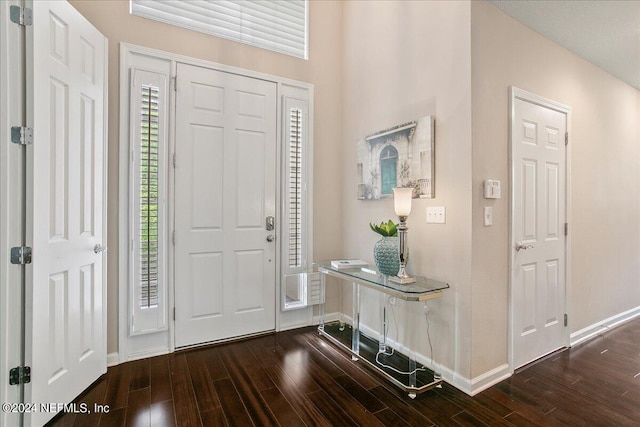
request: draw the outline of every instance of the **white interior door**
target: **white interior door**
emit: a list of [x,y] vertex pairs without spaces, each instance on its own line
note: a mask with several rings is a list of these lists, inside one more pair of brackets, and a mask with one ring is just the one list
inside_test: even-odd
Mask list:
[[[27,6],[33,9],[33,25],[27,27],[27,65],[29,78],[27,84],[28,125],[34,129],[34,142],[28,149],[27,197],[28,201],[28,240],[33,248],[33,261],[27,270],[27,323],[26,350],[27,364],[31,366],[31,382],[25,386],[26,402],[69,402],[106,371],[105,289],[103,283],[104,254],[93,250],[95,246],[105,244],[103,222],[105,122],[104,116],[107,40],[84,17],[65,1],[32,1]],[[41,425],[55,414],[38,412],[26,415],[27,425]]]
[[512,368],[517,368],[566,345],[566,328],[564,323],[566,267],[564,226],[566,219],[566,156],[565,135],[567,127],[567,108],[525,99],[516,95],[513,99],[512,144],[512,243],[511,301],[512,331]]
[[175,204],[175,346],[179,347],[275,329],[275,298],[276,242],[266,240],[269,235],[276,236],[275,230],[266,231],[266,217],[276,217],[276,83],[179,63],[177,72]]

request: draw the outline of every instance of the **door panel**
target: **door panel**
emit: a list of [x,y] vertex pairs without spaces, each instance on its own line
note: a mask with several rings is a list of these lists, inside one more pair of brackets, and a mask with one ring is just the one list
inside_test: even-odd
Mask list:
[[[85,18],[66,2],[33,2],[27,6],[33,8],[33,25],[27,27],[27,64],[32,73],[27,85],[28,125],[34,129],[34,142],[28,149],[29,177],[27,187],[29,210],[33,212],[28,238],[33,248],[33,262],[27,269],[27,301],[32,310],[27,313],[27,361],[32,369],[31,383],[25,386],[25,400],[29,402],[70,402],[106,370],[106,343],[104,319],[103,256],[94,252],[94,246],[105,243],[103,234],[104,134],[104,95],[106,55],[106,40]],[[41,425],[56,414],[52,413],[32,413],[25,416],[26,425]]]
[[176,128],[175,219],[176,347],[185,346],[275,329],[275,242],[266,242],[265,217],[275,216],[276,168],[276,87],[274,83],[179,63],[177,73]]
[[[566,198],[566,148],[563,142],[567,119],[566,113],[516,98],[514,102],[514,116],[512,126],[513,209],[512,216],[512,277],[511,281],[512,303],[512,323],[513,369],[517,368],[565,345],[566,333],[563,320],[565,305],[565,241],[564,230]],[[516,244],[522,245],[522,249],[516,250]]]

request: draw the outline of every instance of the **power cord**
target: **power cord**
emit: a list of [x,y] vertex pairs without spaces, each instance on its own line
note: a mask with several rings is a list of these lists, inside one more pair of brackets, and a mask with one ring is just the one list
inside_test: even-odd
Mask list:
[[[380,355],[389,356],[394,355],[394,349],[390,347],[391,351],[389,354],[385,351],[378,351],[376,355],[376,363],[381,366],[402,375],[410,375],[415,373],[419,371],[426,371],[426,368],[422,367],[418,367],[412,371],[402,371],[390,365],[385,364],[379,360]],[[394,322],[395,330],[396,334],[395,337],[398,341],[398,328],[396,316],[395,309],[392,305],[388,304],[388,299],[387,301],[386,306],[391,306],[391,310]],[[389,327],[388,322],[385,327],[384,335],[388,337],[388,331]],[[431,341],[429,336],[429,343],[431,347]]]

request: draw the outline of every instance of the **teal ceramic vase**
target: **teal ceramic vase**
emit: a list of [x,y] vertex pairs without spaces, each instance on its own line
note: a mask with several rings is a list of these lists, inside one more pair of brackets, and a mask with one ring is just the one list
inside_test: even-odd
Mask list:
[[374,245],[374,259],[379,272],[386,275],[392,276],[396,276],[399,270],[400,262],[398,249],[399,241],[399,237],[383,237]]

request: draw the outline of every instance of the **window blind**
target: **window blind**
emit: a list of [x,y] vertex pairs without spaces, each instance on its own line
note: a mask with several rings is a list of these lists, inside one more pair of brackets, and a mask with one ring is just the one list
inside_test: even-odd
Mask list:
[[192,0],[188,1],[172,0],[131,0],[130,9],[132,14],[216,36],[305,59],[308,59],[308,0]]
[[149,308],[158,306],[158,263],[159,259],[158,218],[158,202],[159,154],[158,150],[159,130],[159,110],[158,100],[159,88],[147,85],[142,85],[140,112],[140,149],[139,172],[140,176],[139,199],[140,226],[139,230],[139,268],[140,308]]
[[289,210],[288,214],[289,218],[289,267],[300,267],[302,264],[302,110],[297,108],[291,108],[289,112],[289,179],[288,183],[289,197]]

